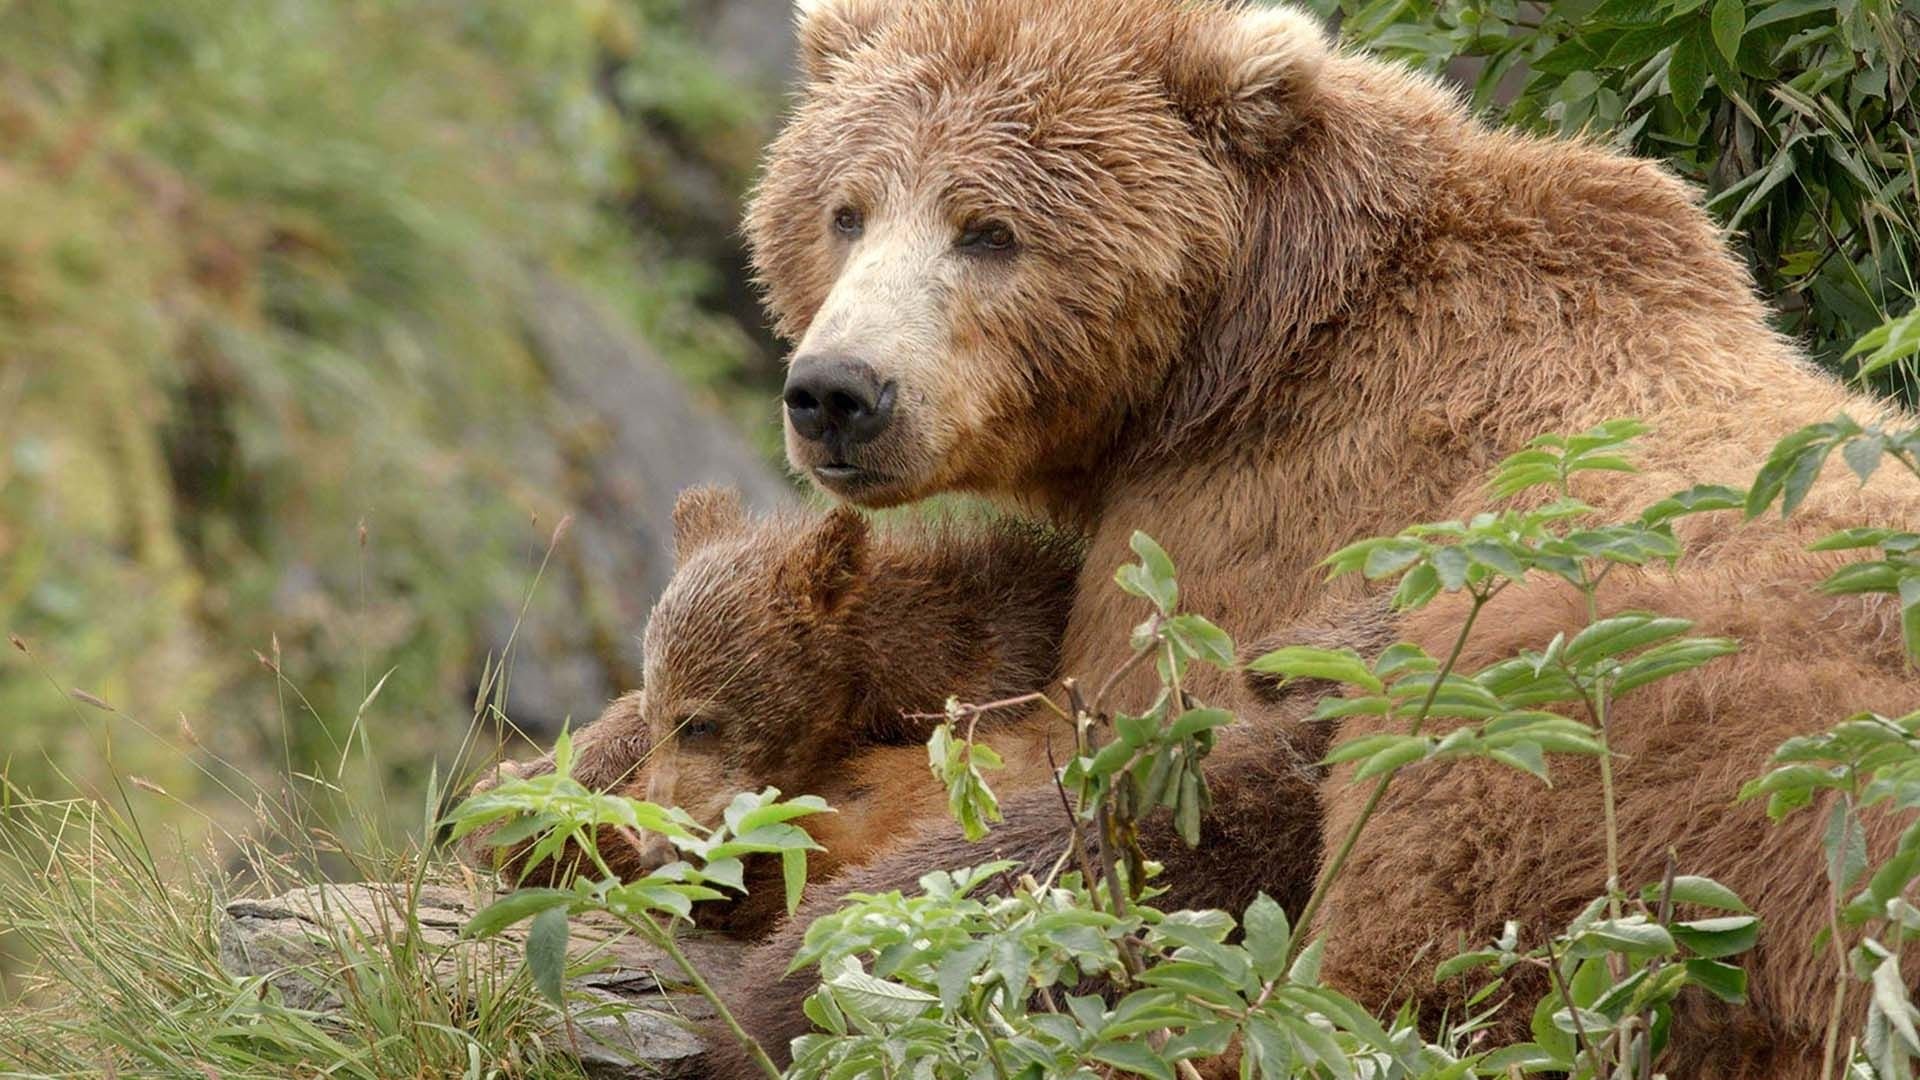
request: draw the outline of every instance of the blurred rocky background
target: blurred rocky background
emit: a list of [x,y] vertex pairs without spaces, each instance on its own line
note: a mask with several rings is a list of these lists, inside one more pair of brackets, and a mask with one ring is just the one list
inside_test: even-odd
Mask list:
[[[0,754],[10,798],[100,788],[115,771],[142,777],[141,815],[191,831],[235,771],[333,784],[374,729],[377,782],[415,823],[427,774],[489,753],[467,736],[479,711],[483,741],[517,724],[541,740],[637,681],[636,630],[668,571],[672,495],[691,482],[734,482],[761,506],[799,498],[777,461],[777,355],[743,268],[738,205],[781,103],[791,44],[788,0],[0,0],[0,631],[16,635],[0,666]],[[473,702],[507,670],[506,718]]]

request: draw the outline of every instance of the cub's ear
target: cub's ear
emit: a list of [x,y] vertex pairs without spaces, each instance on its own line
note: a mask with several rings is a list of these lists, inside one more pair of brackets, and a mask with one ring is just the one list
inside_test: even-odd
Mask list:
[[1174,41],[1168,57],[1167,85],[1169,94],[1202,136],[1233,152],[1256,158],[1279,148],[1305,118],[1313,83],[1332,48],[1325,28],[1313,14],[1288,6],[1235,8],[1205,7],[1194,9],[1189,31]]
[[781,571],[781,583],[789,594],[798,597],[810,615],[828,615],[840,612],[858,599],[867,562],[870,535],[868,522],[857,510],[841,505],[825,515],[797,544],[786,560]]
[[672,514],[674,526],[674,551],[676,564],[684,564],[691,555],[715,541],[741,532],[747,524],[741,498],[737,489],[717,486],[697,486],[684,491],[678,496]]
[[831,76],[835,62],[872,38],[886,21],[896,0],[796,0],[796,19],[801,61],[809,81],[824,81]]

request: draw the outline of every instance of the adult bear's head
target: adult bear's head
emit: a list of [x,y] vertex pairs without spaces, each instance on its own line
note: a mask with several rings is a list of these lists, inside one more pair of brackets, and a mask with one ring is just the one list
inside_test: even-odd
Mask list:
[[892,505],[938,491],[1027,492],[1040,477],[1073,475],[1110,452],[1123,420],[1166,391],[1167,372],[1232,279],[1245,275],[1249,194],[1310,118],[1328,42],[1312,17],[1287,8],[1239,8],[1166,0],[814,0],[799,15],[805,85],[791,120],[772,148],[747,223],[758,272],[781,333],[794,343],[784,397],[790,462],[836,495],[868,505]]

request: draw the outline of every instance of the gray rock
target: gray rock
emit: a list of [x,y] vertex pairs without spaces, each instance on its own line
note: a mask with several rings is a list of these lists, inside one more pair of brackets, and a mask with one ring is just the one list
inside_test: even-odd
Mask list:
[[[263,978],[290,1005],[326,1014],[342,1008],[343,958],[394,947],[416,925],[421,959],[449,992],[476,985],[476,980],[510,977],[522,962],[523,927],[487,941],[461,940],[459,928],[493,897],[437,885],[423,886],[410,906],[408,884],[311,885],[271,899],[229,902],[219,932],[220,962],[232,975]],[[586,916],[573,921],[568,946],[570,960],[593,968],[569,981],[568,1016],[554,1015],[548,1042],[575,1054],[589,1076],[618,1080],[683,1073],[695,1066],[704,1047],[692,1028],[714,1015],[672,960],[604,917]],[[743,944],[691,935],[680,946],[704,973],[723,974],[736,963]]]
[[[526,336],[546,375],[545,391],[532,405],[544,411],[536,430],[561,434],[519,449],[520,472],[530,484],[544,486],[571,510],[571,524],[542,581],[539,602],[525,611],[497,608],[487,627],[488,652],[497,657],[513,642],[507,713],[522,730],[544,743],[570,718],[576,727],[594,717],[611,697],[639,685],[638,631],[672,571],[672,507],[679,492],[698,483],[739,487],[751,508],[769,509],[795,500],[795,489],[722,418],[691,394],[676,374],[596,299],[552,274],[536,271],[528,278],[521,303]],[[777,423],[777,411],[769,401],[768,423]]]

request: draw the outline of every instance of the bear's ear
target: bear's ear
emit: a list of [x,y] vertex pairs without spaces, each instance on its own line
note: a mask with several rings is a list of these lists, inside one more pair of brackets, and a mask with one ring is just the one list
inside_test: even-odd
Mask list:
[[1256,158],[1278,149],[1305,118],[1313,83],[1332,48],[1323,24],[1310,13],[1286,6],[1198,9],[1188,31],[1173,43],[1168,57],[1167,91],[1202,136],[1229,150]]
[[839,506],[825,515],[791,551],[781,569],[781,583],[788,593],[799,598],[810,616],[837,614],[858,598],[862,576],[866,567],[869,542],[869,524],[858,511],[846,506]]
[[672,516],[674,525],[674,551],[676,564],[684,564],[695,552],[720,539],[737,534],[744,529],[746,520],[740,493],[732,487],[698,486],[684,491],[677,497]]
[[796,0],[796,19],[801,61],[809,81],[824,81],[831,76],[835,61],[847,55],[871,38],[886,21],[895,0]]

